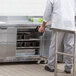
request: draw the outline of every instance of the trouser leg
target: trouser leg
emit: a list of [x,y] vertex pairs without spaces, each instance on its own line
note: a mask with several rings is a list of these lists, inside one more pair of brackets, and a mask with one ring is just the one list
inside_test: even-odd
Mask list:
[[[55,60],[55,33],[56,32],[52,31],[51,41],[49,49],[49,54],[48,63],[48,67],[52,69],[56,68],[55,67],[55,62],[54,64]],[[64,33],[60,32],[58,34],[58,48],[62,48],[59,46],[61,45]]]
[[[70,54],[72,54],[73,56],[74,46],[74,34],[69,33],[65,33],[64,40],[64,52]],[[68,56],[64,56],[65,66],[65,70],[70,71],[72,67],[73,61],[73,57]]]
[[53,31],[52,30],[51,41],[49,49],[49,55],[48,62],[48,66],[52,69],[54,69],[55,64],[54,66],[55,54],[55,32]]

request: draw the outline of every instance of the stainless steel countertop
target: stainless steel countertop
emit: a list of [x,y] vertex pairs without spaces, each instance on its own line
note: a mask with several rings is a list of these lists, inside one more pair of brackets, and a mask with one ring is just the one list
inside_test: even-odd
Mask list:
[[[39,17],[35,16],[0,16],[0,26],[10,26],[8,27],[16,26],[14,27],[23,26],[29,26],[27,27],[32,26],[39,26],[43,23],[36,22],[33,22],[27,21],[31,18],[42,18],[42,16],[37,16]],[[48,22],[46,26],[51,26],[51,22]],[[75,18],[76,18],[76,17],[75,16]],[[75,20],[76,22],[76,19]]]
[[[43,23],[35,22],[23,21],[13,21],[11,22],[0,22],[0,26],[7,26],[11,27],[15,26],[13,27],[22,26],[29,26],[27,27],[34,26],[32,27],[36,26],[39,26]],[[51,26],[51,23],[49,21],[46,26]]]

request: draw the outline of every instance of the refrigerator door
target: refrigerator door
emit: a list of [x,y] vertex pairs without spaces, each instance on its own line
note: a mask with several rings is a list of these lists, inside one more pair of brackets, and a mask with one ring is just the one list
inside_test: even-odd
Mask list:
[[7,27],[0,27],[0,43],[3,42],[3,43],[7,42]]
[[14,27],[1,27],[0,30],[0,59],[5,59],[9,57],[12,58],[10,57],[15,57],[16,55],[16,28]]

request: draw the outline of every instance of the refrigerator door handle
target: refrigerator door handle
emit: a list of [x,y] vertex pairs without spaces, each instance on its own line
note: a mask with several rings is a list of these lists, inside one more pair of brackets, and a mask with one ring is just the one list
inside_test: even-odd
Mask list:
[[5,30],[7,29],[7,26],[1,26],[0,29]]

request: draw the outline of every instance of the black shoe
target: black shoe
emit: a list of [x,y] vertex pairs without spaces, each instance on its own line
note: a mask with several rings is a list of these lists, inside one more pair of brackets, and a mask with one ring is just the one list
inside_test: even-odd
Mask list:
[[45,66],[45,70],[50,72],[54,72],[54,69],[51,69],[47,66]]
[[68,71],[64,70],[65,73],[70,74],[71,74],[71,71]]

